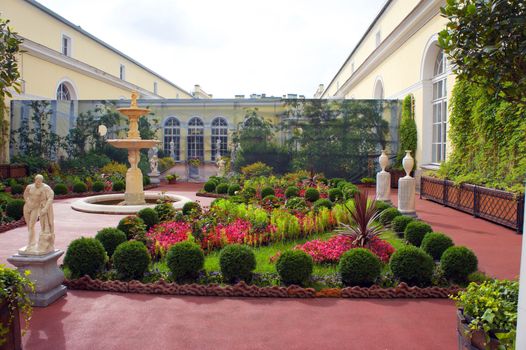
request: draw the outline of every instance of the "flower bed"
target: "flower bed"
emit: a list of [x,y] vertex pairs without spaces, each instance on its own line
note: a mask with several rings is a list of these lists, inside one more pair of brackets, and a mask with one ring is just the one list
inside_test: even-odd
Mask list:
[[10,222],[0,225],[0,233],[1,233],[20,227],[27,225],[23,217],[19,220]]
[[405,298],[447,298],[451,295],[455,295],[462,289],[456,286],[450,287],[410,287],[405,282],[391,288],[382,288],[377,286],[367,287],[328,288],[317,291],[313,288],[304,288],[296,285],[284,286],[261,287],[247,284],[243,281],[231,286],[222,286],[215,284],[208,285],[171,283],[161,280],[154,283],[143,283],[139,281],[103,281],[85,276],[78,279],[67,280],[63,283],[70,289],[81,290],[102,291],[127,293],[171,295],[196,296],[247,297],[301,298],[377,298],[382,299]]
[[[118,191],[107,190],[99,192],[94,192],[92,191],[80,193],[70,192],[66,194],[58,195],[56,194],[54,197],[55,200],[62,199],[80,198],[93,196],[105,194],[118,194],[126,192],[124,191],[126,190]],[[159,187],[159,185],[157,184],[152,184],[144,186],[144,190],[148,190],[153,189]],[[16,195],[12,195],[13,198],[23,198],[23,194],[18,194]]]

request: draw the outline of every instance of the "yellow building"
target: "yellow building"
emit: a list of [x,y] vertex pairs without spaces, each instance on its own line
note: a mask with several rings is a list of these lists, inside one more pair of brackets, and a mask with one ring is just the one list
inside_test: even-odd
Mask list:
[[23,38],[22,51],[19,58],[19,67],[22,83],[22,94],[14,96],[14,99],[38,99],[63,100],[92,99],[117,99],[128,98],[133,90],[138,91],[142,98],[154,99],[165,98],[173,98],[188,99],[193,97],[190,93],[89,33],[34,0],[1,0],[0,5],[0,14],[11,21],[10,26]]
[[402,99],[410,93],[414,98],[414,110],[418,133],[418,144],[415,158],[421,169],[437,169],[440,163],[446,159],[449,150],[447,136],[448,102],[455,79],[441,49],[437,45],[438,33],[445,28],[447,20],[439,15],[440,7],[445,5],[445,0],[388,0],[368,29],[326,88],[321,84],[316,93],[317,98],[390,99]]

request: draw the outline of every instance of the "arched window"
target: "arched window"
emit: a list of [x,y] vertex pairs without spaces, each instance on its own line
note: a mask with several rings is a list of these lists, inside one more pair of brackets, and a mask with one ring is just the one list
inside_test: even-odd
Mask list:
[[194,117],[189,120],[188,126],[187,149],[187,159],[197,158],[203,161],[204,159],[204,125],[202,120],[198,117]]
[[66,84],[66,83],[63,82],[58,86],[56,94],[56,99],[59,100],[68,101],[72,99],[71,93],[69,89]]
[[180,123],[178,119],[174,117],[170,117],[165,121],[164,126],[164,143],[163,148],[165,154],[169,154],[175,161],[180,161]]
[[221,156],[227,156],[228,138],[228,124],[226,120],[221,117],[217,117],[219,118],[214,119],[212,123],[211,136],[211,146],[212,152],[211,159],[216,161],[217,147],[217,140],[221,141],[220,142],[220,147],[219,151]]
[[447,121],[447,91],[446,82],[447,78],[446,69],[446,59],[443,50],[439,50],[435,60],[432,82],[433,88],[432,107],[433,107],[432,156],[432,163],[439,163],[445,160],[446,153]]

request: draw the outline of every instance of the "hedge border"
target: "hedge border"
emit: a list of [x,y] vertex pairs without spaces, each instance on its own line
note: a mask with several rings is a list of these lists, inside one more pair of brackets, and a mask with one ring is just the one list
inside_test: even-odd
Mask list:
[[232,286],[221,286],[217,284],[204,285],[194,284],[181,285],[160,280],[154,283],[143,283],[139,281],[103,281],[86,276],[76,279],[63,281],[68,289],[128,293],[191,296],[251,297],[292,298],[363,298],[388,299],[401,298],[405,299],[422,298],[447,298],[458,293],[462,288],[455,286],[446,288],[440,287],[410,287],[404,283],[400,283],[397,287],[389,288],[382,288],[378,286],[366,287],[329,288],[318,291],[312,288],[305,288],[295,285],[284,287],[280,286],[264,287],[249,285],[242,281]]

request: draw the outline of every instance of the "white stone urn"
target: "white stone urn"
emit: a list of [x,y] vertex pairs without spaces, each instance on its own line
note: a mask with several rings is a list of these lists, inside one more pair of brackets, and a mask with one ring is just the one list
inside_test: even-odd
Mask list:
[[406,154],[402,161],[402,164],[404,169],[406,173],[406,178],[410,178],[411,177],[410,174],[414,166],[414,160],[412,156],[411,155],[411,150],[405,150]]
[[380,156],[379,157],[379,163],[382,170],[381,172],[384,173],[386,168],[389,164],[389,160],[387,154],[386,156],[385,150],[382,150],[382,152]]

